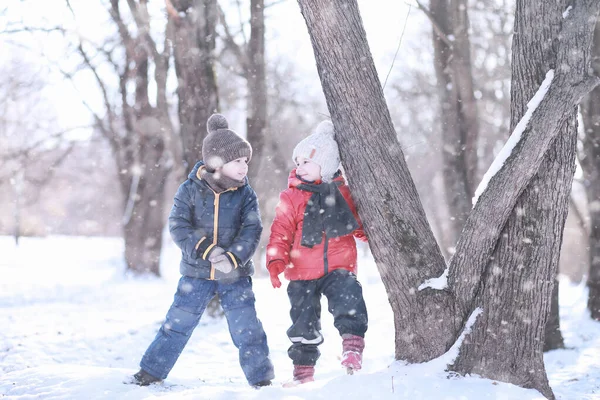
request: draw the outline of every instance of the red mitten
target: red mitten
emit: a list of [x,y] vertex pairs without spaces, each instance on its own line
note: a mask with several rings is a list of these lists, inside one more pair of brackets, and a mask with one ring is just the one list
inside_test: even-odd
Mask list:
[[268,270],[270,275],[270,278],[273,288],[277,288],[281,287],[281,282],[278,276],[285,270],[285,266],[284,262],[280,260],[275,260],[277,261],[272,261],[267,267]]

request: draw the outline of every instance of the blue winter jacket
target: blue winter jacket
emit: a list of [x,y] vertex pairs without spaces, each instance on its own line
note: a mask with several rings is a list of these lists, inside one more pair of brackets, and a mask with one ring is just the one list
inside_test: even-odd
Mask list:
[[[182,252],[180,267],[181,274],[190,277],[214,280],[234,280],[241,276],[251,276],[254,272],[254,266],[251,259],[258,245],[262,230],[262,226],[257,197],[246,178],[245,185],[216,194],[206,182],[199,177],[199,169],[204,166],[201,160],[194,167],[185,182],[181,184],[175,196],[173,205],[169,218],[169,228],[171,236]],[[215,245],[223,248],[234,266],[233,270],[226,274],[212,268],[208,258]]]

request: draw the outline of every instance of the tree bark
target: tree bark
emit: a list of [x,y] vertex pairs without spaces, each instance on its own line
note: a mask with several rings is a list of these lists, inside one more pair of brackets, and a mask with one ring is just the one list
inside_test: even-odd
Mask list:
[[[584,128],[583,147],[583,154],[580,158],[582,168],[584,172],[590,219],[589,246],[589,270],[587,285],[589,289],[588,308],[593,319],[600,321],[600,88],[595,88],[584,101],[581,108]],[[600,23],[596,24],[593,52],[593,68],[596,74],[600,74]]]
[[433,31],[434,63],[440,100],[441,132],[443,147],[443,171],[445,196],[451,218],[452,243],[456,243],[471,209],[471,199],[474,193],[477,162],[477,142],[479,131],[477,107],[474,96],[473,81],[468,30],[469,25],[466,0],[431,0],[429,14],[434,26]]
[[[588,76],[585,50],[591,42],[590,15],[597,15],[600,5],[594,0],[577,1],[564,22],[558,52],[558,65],[568,67],[557,69],[546,94],[524,128],[522,139],[491,180],[470,214],[449,267],[449,287],[443,290],[427,289],[426,280],[440,276],[444,269],[444,261],[427,222],[395,134],[368,46],[356,1],[298,0],[308,28],[323,89],[335,128],[342,158],[353,193],[393,310],[396,329],[396,357],[412,362],[427,361],[444,353],[455,340],[470,315],[483,300],[481,295],[486,290],[495,293],[512,293],[510,289],[521,283],[528,282],[527,276],[541,277],[542,296],[552,290],[551,280],[547,275],[549,268],[527,268],[528,275],[521,271],[506,275],[506,279],[494,278],[490,263],[494,250],[499,249],[501,263],[517,262],[519,258],[537,260],[552,258],[557,253],[555,237],[547,240],[545,247],[521,249],[524,253],[509,258],[508,246],[500,241],[503,230],[518,229],[520,223],[531,224],[531,219],[507,222],[521,196],[544,162],[563,160],[562,145],[550,151],[555,139],[570,120],[574,108],[585,94],[598,83],[598,79]],[[559,205],[547,200],[542,203],[549,218],[560,218],[563,212]],[[517,314],[518,304],[513,303],[504,315]],[[539,329],[527,333],[522,343],[529,343]],[[509,371],[503,380],[522,382]],[[521,295],[526,303],[537,295],[529,292]],[[543,173],[553,173],[556,179],[566,172],[550,170]],[[532,383],[545,391],[542,378]],[[496,321],[498,316],[489,313],[482,318]],[[519,235],[526,235],[529,231],[519,231]],[[558,187],[566,184],[563,178]],[[462,360],[469,361],[468,353]],[[492,375],[497,370],[490,367]]]
[[545,336],[543,350],[544,352],[552,350],[564,348],[564,340],[560,328],[559,299],[559,281],[555,276],[551,300],[550,311],[545,329]]
[[207,133],[206,122],[212,113],[217,112],[219,105],[216,78],[214,71],[215,30],[218,17],[216,0],[167,0],[171,5],[168,9],[169,20],[173,23],[173,44],[175,68],[178,79],[177,93],[179,102],[178,108],[184,168],[185,175],[201,157],[202,142]]
[[265,60],[265,30],[264,7],[264,0],[250,0],[250,37],[248,42],[247,51],[248,68],[246,75],[248,91],[247,98],[247,140],[251,143],[253,150],[253,162],[249,164],[248,176],[251,183],[256,182],[259,177],[259,171],[261,163],[263,159],[264,148],[266,144],[267,114],[267,94]]

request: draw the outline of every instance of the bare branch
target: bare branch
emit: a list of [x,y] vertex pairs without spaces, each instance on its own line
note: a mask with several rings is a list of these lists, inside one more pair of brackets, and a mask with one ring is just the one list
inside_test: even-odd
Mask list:
[[226,20],[225,14],[223,10],[219,4],[218,6],[219,18],[222,25],[224,29],[226,37],[224,39],[227,50],[228,49],[232,52],[238,61],[241,66],[243,71],[247,71],[248,69],[249,61],[245,51],[246,45],[246,41],[243,47],[237,44],[230,30]]
[[264,8],[266,9],[280,4],[286,2],[286,0],[277,0],[265,5]]
[[415,0],[416,3],[419,9],[421,9],[430,21],[437,36],[448,46],[452,49],[452,42],[445,33],[444,33],[432,14],[431,14],[430,10],[419,1]]
[[243,24],[242,12],[242,8],[240,0],[236,0],[237,8],[238,12],[238,16],[241,26],[240,25],[241,34],[243,39],[244,47],[247,47],[248,40],[245,34]]
[[11,29],[8,29],[0,31],[0,34],[14,34],[27,32],[29,33],[38,32],[47,33],[59,31],[60,32],[64,31],[62,27],[53,27],[49,28],[37,27],[31,27],[23,26],[23,27]]

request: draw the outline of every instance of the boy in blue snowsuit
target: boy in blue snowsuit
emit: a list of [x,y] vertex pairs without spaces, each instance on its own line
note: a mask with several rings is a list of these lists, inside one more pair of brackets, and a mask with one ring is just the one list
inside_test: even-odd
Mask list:
[[211,299],[218,295],[228,323],[230,335],[239,351],[239,361],[248,382],[253,387],[269,386],[274,377],[273,366],[270,360],[266,336],[261,323],[256,314],[251,275],[255,272],[251,258],[258,245],[262,227],[256,194],[249,184],[246,175],[252,152],[250,144],[228,128],[227,120],[221,114],[213,114],[207,121],[208,136],[204,139],[202,151],[203,161],[197,163],[186,180],[177,191],[169,218],[169,227],[172,238],[182,251],[180,267],[181,277],[173,302],[159,331],[140,362],[141,370],[134,375],[134,383],[143,386],[165,379],[181,353]]

